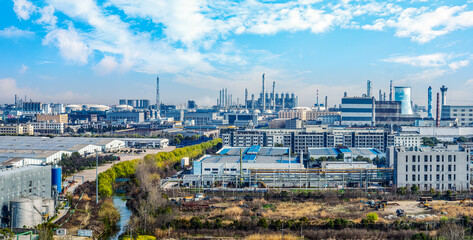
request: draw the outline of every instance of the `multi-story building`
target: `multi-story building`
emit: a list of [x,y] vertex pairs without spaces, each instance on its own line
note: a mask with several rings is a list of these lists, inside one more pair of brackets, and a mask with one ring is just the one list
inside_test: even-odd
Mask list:
[[411,147],[417,147],[417,148],[421,146],[422,142],[421,136],[416,132],[399,132],[398,134],[394,135],[394,146],[402,146],[410,148]]
[[106,115],[107,120],[113,123],[135,123],[144,122],[145,120],[145,116],[143,112],[133,111],[119,111],[117,112],[107,112]]
[[375,125],[375,97],[343,97],[342,100],[342,104],[341,117],[342,125]]
[[37,114],[36,117],[37,122],[49,122],[64,123],[68,124],[68,115],[66,114],[48,115],[43,115]]
[[28,135],[32,135],[34,134],[34,130],[32,126],[29,124],[12,124],[8,125],[0,124],[0,134],[15,135],[21,135],[23,134]]
[[32,123],[28,123],[33,127],[33,131],[36,133],[45,134],[63,134],[64,132],[65,127],[65,123],[55,122],[30,122]]
[[463,106],[447,105],[443,105],[442,107],[441,114],[441,118],[442,120],[453,119],[457,119],[458,125],[459,126],[472,126],[473,124],[473,105],[469,106]]
[[336,128],[321,128],[289,129],[262,129],[247,131],[249,130],[239,130],[221,134],[223,140],[223,144],[228,146],[243,147],[248,147],[252,145],[272,146],[281,145],[284,147],[290,147],[293,152],[298,153],[302,152],[307,153],[307,148],[322,147],[335,147],[341,145],[354,148],[375,148],[384,153],[387,147],[394,145],[394,135],[381,129],[358,129]]
[[42,103],[40,102],[24,102],[23,105],[23,112],[26,113],[32,113],[36,114],[38,113],[42,113]]
[[463,151],[446,149],[426,148],[408,149],[404,147],[392,147],[388,149],[387,160],[387,166],[394,166],[394,184],[398,187],[409,187],[413,185],[417,185],[421,191],[427,191],[432,188],[436,190],[452,190],[461,191],[470,189],[469,168],[470,168],[469,151]]

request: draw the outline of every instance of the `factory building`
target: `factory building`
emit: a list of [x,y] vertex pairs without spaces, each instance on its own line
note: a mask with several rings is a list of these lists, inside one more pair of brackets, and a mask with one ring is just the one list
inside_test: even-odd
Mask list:
[[30,165],[55,164],[61,160],[63,154],[71,155],[71,151],[63,151],[41,150],[18,150],[4,149],[0,149],[0,168],[9,167],[18,167]]
[[422,140],[418,132],[400,132],[395,135],[394,136],[394,146],[402,146],[410,148],[420,147],[422,143]]
[[32,125],[30,124],[7,124],[9,125],[0,124],[0,134],[11,135],[32,135],[34,134],[34,130]]
[[342,125],[366,125],[375,126],[375,97],[343,97],[341,104],[342,111],[341,116]]
[[444,191],[448,190],[463,191],[470,189],[470,168],[469,152],[456,150],[429,148],[426,147],[414,149],[408,149],[404,147],[392,147],[388,149],[387,160],[387,166],[394,166],[394,184],[398,187],[409,187],[413,185],[417,185],[421,191],[428,191],[432,188],[436,190]]
[[68,115],[66,114],[48,115],[37,114],[36,117],[36,121],[39,122],[50,122],[63,123],[67,124],[68,122]]
[[118,112],[107,112],[106,115],[107,121],[109,121],[113,123],[120,123],[118,124],[127,123],[137,123],[144,122],[145,120],[145,116],[143,112],[133,111],[120,111]]
[[[36,212],[35,216],[41,216],[40,211],[42,214],[42,199],[50,199],[52,196],[52,188],[51,184],[52,180],[52,169],[50,165],[44,166],[29,166],[17,168],[8,168],[0,170],[0,187],[1,191],[0,198],[0,205],[1,209],[0,213],[1,221],[1,226],[6,226],[10,224],[11,217],[15,218],[24,217],[34,211]],[[17,207],[18,199],[33,196],[39,197],[39,206],[23,209],[19,207],[12,208],[11,203]],[[41,217],[39,220],[31,218],[27,218],[17,222],[29,221],[33,224],[25,224],[26,226],[31,227],[41,222]],[[23,225],[14,224],[14,227],[23,227]],[[20,200],[20,202],[24,202],[24,200]]]
[[400,125],[398,126],[407,125],[413,125],[416,120],[420,119],[419,115],[411,114],[402,114],[402,101],[376,101],[375,106],[375,117],[376,125]]
[[338,154],[343,154],[344,158],[344,162],[350,163],[355,160],[359,156],[366,158],[373,159],[377,157],[381,158],[381,157],[385,155],[376,149],[372,148],[350,148],[343,146],[340,146],[332,148],[309,148],[308,151],[309,158],[318,159],[321,157],[336,157],[340,155]]
[[126,105],[131,106],[134,108],[138,108],[145,109],[150,107],[150,101],[147,99],[120,99],[119,101],[119,105]]
[[153,149],[158,148],[164,148],[169,146],[169,141],[168,139],[156,138],[123,138],[125,139],[120,139],[120,140],[125,142],[126,146],[132,148],[149,148]]
[[455,119],[457,120],[457,125],[463,127],[469,126],[473,126],[473,105],[471,106],[461,106],[447,105],[443,105],[441,111],[441,118],[442,120]]
[[32,123],[28,123],[32,126],[34,133],[45,134],[63,134],[65,129],[65,123],[59,122],[30,122]]
[[257,126],[258,124],[258,115],[255,113],[250,113],[241,111],[239,112],[228,112],[223,114],[224,116],[224,120],[228,121],[229,126],[230,125],[234,125],[238,127],[253,126]]

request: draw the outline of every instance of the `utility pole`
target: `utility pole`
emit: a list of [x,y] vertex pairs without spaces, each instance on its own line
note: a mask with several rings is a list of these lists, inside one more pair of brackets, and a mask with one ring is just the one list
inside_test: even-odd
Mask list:
[[99,151],[95,150],[96,156],[96,205],[98,205],[98,197],[99,199],[98,190],[98,152]]

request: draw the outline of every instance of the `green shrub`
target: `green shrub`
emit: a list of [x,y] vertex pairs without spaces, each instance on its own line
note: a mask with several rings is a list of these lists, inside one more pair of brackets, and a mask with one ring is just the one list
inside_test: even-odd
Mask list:
[[374,212],[370,212],[369,214],[368,212],[366,219],[368,223],[375,223],[378,219],[378,214]]
[[257,226],[264,228],[268,228],[269,225],[266,219],[267,218],[260,218],[257,224]]

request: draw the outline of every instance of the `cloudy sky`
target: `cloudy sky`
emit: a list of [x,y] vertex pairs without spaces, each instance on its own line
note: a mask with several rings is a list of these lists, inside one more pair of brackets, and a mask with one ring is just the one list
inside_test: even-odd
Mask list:
[[473,1],[423,1],[419,0],[367,1],[346,0],[338,1],[305,0],[285,1],[172,0],[106,0],[102,1],[86,0],[1,0],[0,8],[0,103],[12,103],[15,94],[35,100],[47,102],[116,104],[119,98],[143,98],[154,99],[155,77],[160,76],[162,101],[166,103],[181,104],[192,98],[202,105],[215,104],[219,88],[225,88],[237,98],[243,99],[245,87],[252,95],[261,92],[261,75],[266,72],[267,88],[276,80],[276,92],[293,92],[299,96],[301,105],[313,105],[317,88],[321,97],[327,95],[330,105],[338,104],[345,91],[351,96],[358,96],[366,91],[366,80],[371,79],[376,97],[379,90],[388,91],[389,79],[396,85],[412,86],[414,103],[426,105],[427,86],[432,86],[436,93],[443,84],[448,87],[448,102],[452,104],[469,104],[473,102]]

